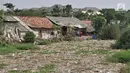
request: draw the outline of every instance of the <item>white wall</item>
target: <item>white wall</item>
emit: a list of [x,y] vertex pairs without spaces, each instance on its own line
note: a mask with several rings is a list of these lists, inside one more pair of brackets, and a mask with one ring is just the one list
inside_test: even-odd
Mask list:
[[51,32],[53,32],[53,30],[45,29],[37,29],[33,29],[36,34],[37,37],[41,36],[39,34],[40,30],[41,30],[42,34],[41,32],[42,36],[42,39],[49,39],[55,37],[51,35]]

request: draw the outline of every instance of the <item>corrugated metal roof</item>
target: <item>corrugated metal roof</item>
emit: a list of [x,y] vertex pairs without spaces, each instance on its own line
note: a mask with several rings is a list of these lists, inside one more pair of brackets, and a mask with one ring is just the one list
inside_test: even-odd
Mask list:
[[16,22],[18,21],[14,18],[12,17],[14,16],[5,16],[5,21],[11,21]]
[[48,18],[55,23],[61,26],[67,26],[74,27],[83,28],[87,28],[87,31],[90,32],[94,31],[94,28],[93,27],[88,25],[85,23],[74,17],[52,17],[48,16],[47,18]]
[[55,23],[62,26],[70,26],[81,25],[84,29],[86,26],[86,24],[82,22],[78,19],[74,17],[52,17],[48,16],[47,18],[48,18],[54,22]]

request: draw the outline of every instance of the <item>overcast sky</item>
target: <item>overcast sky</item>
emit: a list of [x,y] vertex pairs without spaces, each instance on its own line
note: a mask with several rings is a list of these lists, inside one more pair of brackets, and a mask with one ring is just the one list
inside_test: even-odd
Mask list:
[[31,8],[36,7],[47,6],[51,6],[55,4],[63,4],[61,5],[71,4],[72,6],[77,8],[90,7],[105,8],[116,8],[118,3],[125,3],[126,5],[126,9],[130,9],[130,0],[0,0],[0,4],[1,6],[4,2],[5,3],[9,2],[14,4],[15,6],[16,4],[16,8]]

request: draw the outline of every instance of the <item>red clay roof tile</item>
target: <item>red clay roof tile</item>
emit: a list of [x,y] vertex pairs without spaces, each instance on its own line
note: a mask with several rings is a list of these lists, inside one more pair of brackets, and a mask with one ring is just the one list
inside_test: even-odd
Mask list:
[[90,20],[85,20],[81,21],[89,25],[92,25],[92,21]]
[[50,19],[40,17],[36,17],[22,16],[18,16],[19,19],[29,26],[33,28],[52,28],[53,26],[52,22],[50,21],[48,20]]

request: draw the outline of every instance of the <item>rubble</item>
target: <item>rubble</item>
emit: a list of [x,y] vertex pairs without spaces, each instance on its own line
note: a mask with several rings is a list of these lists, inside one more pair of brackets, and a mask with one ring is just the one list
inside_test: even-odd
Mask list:
[[[75,51],[83,49],[91,51],[94,50],[103,49],[112,51],[116,51],[117,50],[112,50],[110,47],[111,44],[115,42],[114,40],[112,41],[106,41],[89,40],[85,41],[81,41],[83,42],[78,41],[74,42],[61,42],[48,45],[40,46],[41,49],[35,50],[35,52],[29,51],[25,51],[13,54],[4,55],[0,55],[0,62],[3,62],[8,65],[5,69],[0,70],[0,73],[8,73],[9,70],[30,70],[34,71],[38,70],[42,67],[47,64],[54,64],[56,67],[56,73],[119,73],[121,69],[125,67],[125,65],[120,63],[110,63],[106,62],[106,56],[108,55],[104,54],[100,55],[101,54],[93,54],[89,53],[86,55],[80,55],[75,54]],[[45,53],[47,54],[40,53],[44,50],[48,50],[53,51],[59,52],[57,53]],[[8,57],[9,56],[11,57]]]

